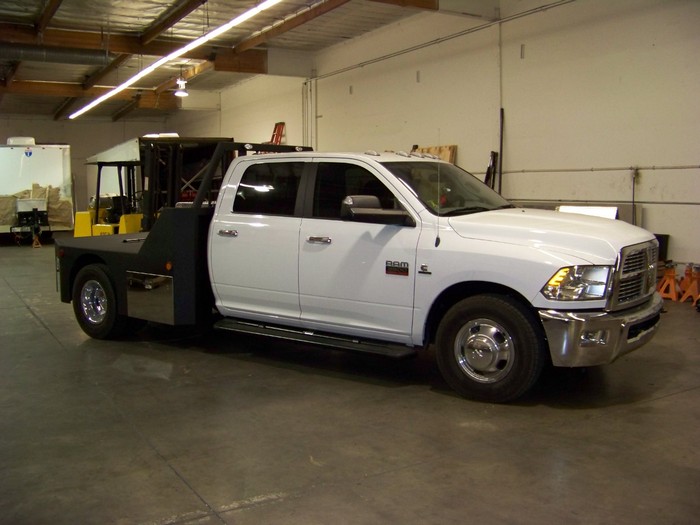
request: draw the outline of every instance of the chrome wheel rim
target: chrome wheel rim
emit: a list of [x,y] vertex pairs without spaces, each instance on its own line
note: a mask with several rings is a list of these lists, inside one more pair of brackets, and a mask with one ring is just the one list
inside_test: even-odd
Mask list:
[[470,321],[460,329],[455,339],[454,354],[457,363],[461,371],[471,378],[481,383],[494,383],[505,377],[511,369],[513,364],[514,344],[510,335],[502,326],[491,319],[479,318]]
[[107,310],[108,304],[104,288],[97,280],[89,280],[82,287],[80,296],[81,308],[84,317],[90,324],[98,324],[103,322],[107,314]]

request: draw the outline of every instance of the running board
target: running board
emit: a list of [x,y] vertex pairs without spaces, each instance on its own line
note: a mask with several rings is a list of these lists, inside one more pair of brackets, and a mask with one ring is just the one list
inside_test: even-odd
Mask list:
[[290,328],[261,324],[253,322],[226,318],[215,323],[213,328],[248,334],[266,336],[291,341],[300,342],[331,347],[338,349],[349,350],[382,355],[397,358],[401,358],[411,356],[417,353],[415,348],[403,345],[379,342],[326,334],[321,334],[308,330],[298,330]]

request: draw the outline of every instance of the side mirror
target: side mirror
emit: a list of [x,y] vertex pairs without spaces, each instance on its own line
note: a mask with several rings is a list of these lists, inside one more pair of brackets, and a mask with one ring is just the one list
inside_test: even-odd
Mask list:
[[404,209],[382,209],[379,198],[373,195],[352,195],[344,197],[341,207],[341,219],[359,222],[365,222],[415,227],[416,224],[413,218]]

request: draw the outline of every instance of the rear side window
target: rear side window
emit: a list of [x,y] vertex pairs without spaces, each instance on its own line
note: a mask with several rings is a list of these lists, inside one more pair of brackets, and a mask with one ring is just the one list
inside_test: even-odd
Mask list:
[[244,213],[274,215],[294,215],[298,189],[304,165],[304,162],[270,162],[250,165],[243,175],[237,190],[233,205],[233,213]]
[[339,219],[341,215],[341,207],[343,199],[349,195],[373,195],[379,198],[382,208],[387,209],[394,209],[396,205],[394,196],[391,192],[380,180],[367,170],[354,164],[338,163],[327,163],[321,162],[318,166],[315,186],[313,208],[313,216],[319,218]]

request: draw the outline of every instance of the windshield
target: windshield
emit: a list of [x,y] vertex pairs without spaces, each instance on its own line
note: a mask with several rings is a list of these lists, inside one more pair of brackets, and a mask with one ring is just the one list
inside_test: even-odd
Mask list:
[[462,169],[448,163],[418,161],[414,162],[406,161],[402,162],[386,162],[382,164],[407,185],[422,202],[433,214],[443,216],[454,216],[505,208],[510,208],[514,206],[474,176]]

